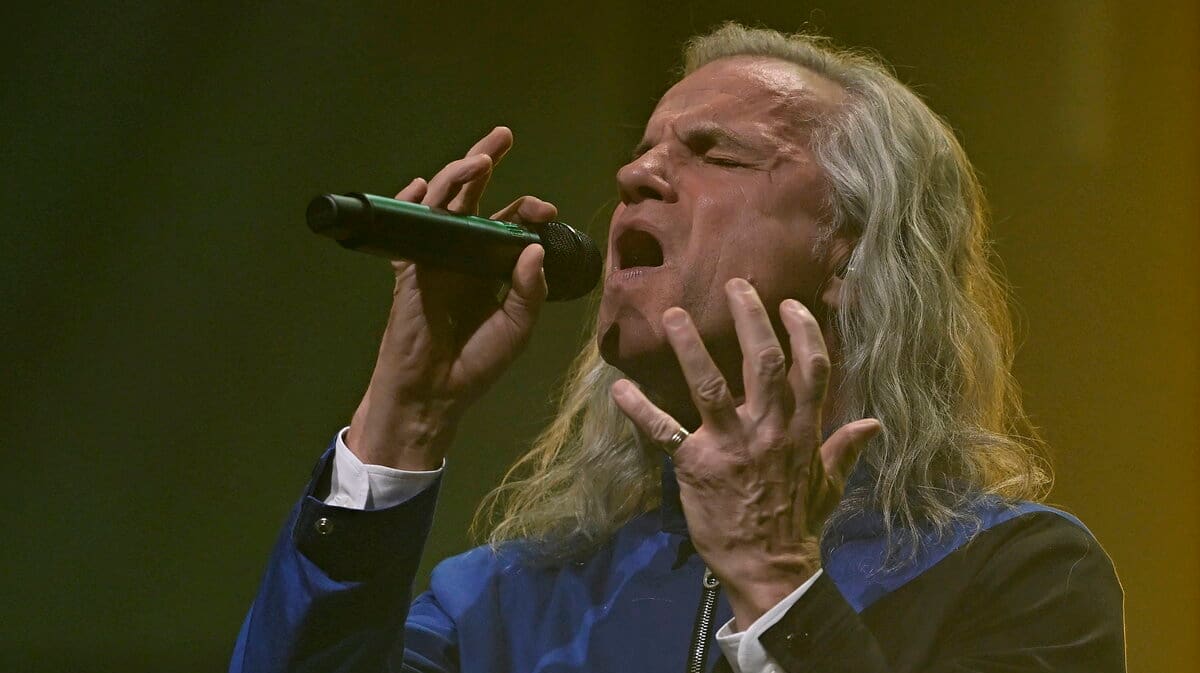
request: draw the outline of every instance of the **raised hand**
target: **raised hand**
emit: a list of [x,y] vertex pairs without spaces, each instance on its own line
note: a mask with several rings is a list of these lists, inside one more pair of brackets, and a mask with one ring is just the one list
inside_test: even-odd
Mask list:
[[841,493],[838,484],[827,475],[839,473],[839,467],[881,429],[877,420],[866,419],[847,424],[822,441],[821,413],[831,366],[820,328],[812,313],[795,300],[784,300],[779,309],[789,337],[792,364],[790,369],[767,312],[753,287],[744,279],[732,279],[725,288],[743,357],[744,402],[737,404],[724,377],[714,363],[687,312],[673,307],[663,314],[664,331],[678,359],[702,424],[679,444],[679,423],[652,403],[630,380],[620,380],[612,388],[613,399],[644,436],[671,451],[689,532],[699,554],[726,587],[739,629],[743,629],[807,580],[819,567],[817,543],[823,521]]
[[[363,462],[413,470],[435,469],[441,463],[463,410],[497,379],[525,346],[547,292],[542,266],[544,249],[534,244],[523,251],[514,269],[510,289],[501,297],[494,282],[422,267],[407,261],[393,261],[396,277],[391,311],[369,387],[353,418],[346,444]],[[461,159],[449,163],[428,182],[417,177],[395,198],[464,214],[474,214],[494,168],[514,144],[511,130],[498,126],[473,146]],[[520,197],[491,218],[536,225],[550,221],[558,214],[554,205],[531,196]]]

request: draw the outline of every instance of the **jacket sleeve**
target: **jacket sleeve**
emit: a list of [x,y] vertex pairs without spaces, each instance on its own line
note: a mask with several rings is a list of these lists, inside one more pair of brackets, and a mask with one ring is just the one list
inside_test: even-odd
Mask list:
[[[1017,534],[1002,534],[984,544],[970,544],[954,553],[966,556],[958,562],[969,576],[949,618],[941,621],[931,656],[921,673],[986,673],[1006,671],[1040,671],[1062,673],[1121,673],[1125,671],[1123,608],[1123,593],[1109,558],[1088,531],[1047,514],[1016,526]],[[826,572],[785,616],[762,636],[762,642],[775,661],[791,673],[832,673],[836,672],[881,673],[898,670],[888,661],[885,643],[903,641],[903,636],[881,634],[880,629],[911,629],[911,624],[871,624],[848,604]]]
[[294,508],[274,548],[260,588],[239,632],[229,671],[233,673],[322,672],[372,672],[400,670],[404,649],[404,630],[413,582],[433,517],[439,482],[402,504],[384,509],[365,511],[327,505],[314,495],[326,487],[333,448],[322,457],[301,501]]

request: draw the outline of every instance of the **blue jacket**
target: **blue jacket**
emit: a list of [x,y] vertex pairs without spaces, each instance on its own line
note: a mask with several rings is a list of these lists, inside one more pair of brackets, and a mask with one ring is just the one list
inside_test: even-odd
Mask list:
[[[481,673],[552,671],[683,671],[700,595],[704,563],[691,549],[670,463],[664,469],[662,508],[633,518],[602,548],[585,561],[554,568],[530,568],[515,555],[480,547],[441,562],[432,573],[429,589],[410,603],[411,586],[433,515],[437,486],[396,507],[366,512],[328,506],[313,496],[327,476],[332,447],[317,465],[313,479],[280,536],[258,594],[239,634],[230,670],[234,673],[288,671],[458,671]],[[799,631],[764,643],[777,661],[799,667],[834,657],[834,652],[803,646],[809,631],[845,621],[838,634],[821,641],[839,643],[847,633],[856,633],[837,660],[864,656],[854,670],[894,670],[895,647],[912,649],[919,636],[876,634],[859,614],[922,576],[959,550],[978,532],[964,528],[929,545],[916,561],[893,573],[875,571],[884,543],[877,519],[859,516],[827,539],[823,576],[810,592],[818,596],[783,620]],[[1074,517],[1030,502],[1011,506],[994,500],[981,500],[977,509],[985,532],[1017,519],[1038,516],[1036,541],[1018,565],[1065,569],[1075,550],[1057,563],[1040,551],[1066,535],[1075,547],[1091,548],[1091,537]],[[1100,641],[1113,660],[1111,605],[1103,624],[1080,624],[1088,639],[1072,631],[1061,638]],[[942,564],[971,581],[1000,551],[986,551],[984,560]],[[936,633],[946,628],[933,623],[925,660],[941,648]],[[1011,592],[1043,595],[1049,589],[1013,584]],[[723,597],[716,608],[718,626],[732,616]],[[1064,598],[1064,613],[1089,612],[1088,606],[1068,606]],[[803,626],[804,608],[815,614],[813,627]],[[710,670],[721,657],[714,646],[707,661]],[[955,580],[933,578],[930,586],[950,586]],[[1111,583],[1100,562],[1097,583]],[[1006,539],[997,549],[1022,547]],[[1124,670],[1122,665],[1081,670]],[[1062,647],[1049,642],[1046,652],[1059,652]],[[1024,652],[1036,643],[1013,644]],[[1044,628],[1029,638],[1044,638]],[[1016,567],[1017,578],[1030,573]]]

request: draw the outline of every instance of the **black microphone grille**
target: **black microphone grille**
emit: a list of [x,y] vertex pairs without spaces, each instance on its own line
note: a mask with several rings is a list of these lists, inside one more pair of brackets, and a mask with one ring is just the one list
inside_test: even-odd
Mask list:
[[602,257],[596,245],[590,237],[562,222],[549,222],[536,228],[545,250],[544,267],[548,290],[547,300],[556,301],[575,299],[589,293],[601,279]]

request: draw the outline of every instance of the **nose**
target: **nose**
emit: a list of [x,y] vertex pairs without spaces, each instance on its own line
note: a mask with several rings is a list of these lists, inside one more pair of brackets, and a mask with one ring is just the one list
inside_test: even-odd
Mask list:
[[620,168],[617,173],[617,182],[621,201],[626,204],[635,203],[645,200],[660,200],[673,203],[677,198],[670,178],[666,169],[667,159],[667,148],[661,146],[647,151]]

